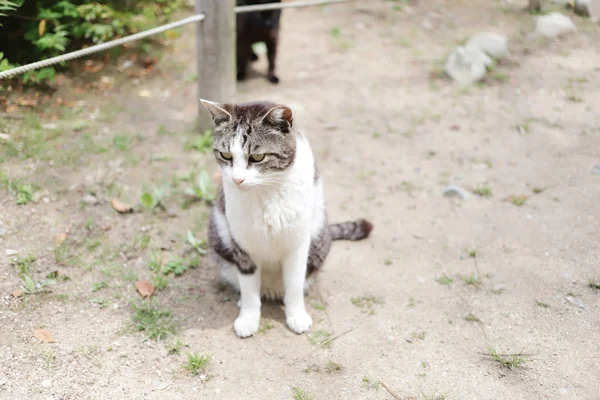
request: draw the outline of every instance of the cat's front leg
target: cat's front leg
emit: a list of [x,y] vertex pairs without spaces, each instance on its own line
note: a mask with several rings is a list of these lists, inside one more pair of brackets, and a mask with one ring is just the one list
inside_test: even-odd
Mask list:
[[252,273],[242,272],[238,271],[241,296],[240,307],[240,313],[234,324],[234,329],[239,338],[243,338],[251,336],[257,332],[259,328],[261,309],[261,282],[260,269],[256,268]]
[[307,263],[310,241],[308,236],[307,240],[293,252],[286,257],[283,261],[284,300],[286,321],[289,328],[296,333],[300,334],[309,330],[312,325],[312,319],[306,311],[304,297],[304,289],[306,277]]

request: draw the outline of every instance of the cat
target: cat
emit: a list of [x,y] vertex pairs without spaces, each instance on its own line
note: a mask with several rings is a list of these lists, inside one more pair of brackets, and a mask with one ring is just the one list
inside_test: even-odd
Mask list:
[[312,277],[321,267],[330,249],[332,240],[359,240],[367,237],[374,226],[363,218],[356,221],[328,225],[325,207],[323,184],[307,138],[296,129],[290,107],[269,102],[254,102],[239,104],[222,104],[201,100],[214,119],[213,148],[215,157],[221,169],[221,184],[210,216],[208,233],[210,254],[213,261],[220,267],[223,278],[241,293],[240,313],[234,324],[234,330],[239,337],[251,336],[258,331],[261,309],[261,298],[283,299],[287,326],[299,335],[311,329],[312,320],[305,308],[304,296]]
[[[237,14],[236,18],[237,40],[237,80],[241,81],[246,78],[247,70],[247,66],[249,62],[258,60],[258,56],[252,51],[252,44],[259,42],[264,42],[267,48],[268,68],[268,73],[267,78],[270,82],[275,84],[279,83],[279,79],[275,73],[275,62],[279,38],[279,33],[281,10],[267,10],[254,12]],[[281,0],[237,0],[237,6],[251,5],[273,3],[279,3]]]

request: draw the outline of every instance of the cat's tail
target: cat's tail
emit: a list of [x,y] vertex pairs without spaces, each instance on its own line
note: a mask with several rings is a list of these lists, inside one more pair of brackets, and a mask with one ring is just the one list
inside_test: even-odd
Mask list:
[[332,224],[328,226],[329,233],[331,234],[332,240],[350,240],[354,241],[363,239],[368,237],[373,228],[373,224],[368,221],[364,219],[360,219],[356,221]]

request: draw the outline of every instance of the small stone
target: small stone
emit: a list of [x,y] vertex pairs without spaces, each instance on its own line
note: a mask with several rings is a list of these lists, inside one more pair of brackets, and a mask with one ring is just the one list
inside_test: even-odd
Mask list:
[[42,128],[45,129],[49,130],[53,130],[57,129],[57,124],[55,123],[44,123],[43,125],[42,123]]
[[549,38],[553,38],[576,31],[576,27],[568,16],[554,12],[547,15],[537,17],[536,22],[536,33]]
[[45,204],[48,204],[50,201],[51,200],[47,197],[43,197],[42,200]]
[[7,249],[6,251],[6,255],[9,256],[14,256],[18,254],[18,250],[11,249]]
[[464,86],[470,85],[484,78],[487,71],[487,67],[493,65],[493,60],[477,47],[466,47],[462,46],[456,48],[449,56],[444,68],[447,74],[455,81]]
[[574,9],[576,13],[585,16],[589,16],[590,14],[590,0],[575,0]]
[[585,304],[580,299],[570,296],[566,296],[565,298],[570,304],[575,305],[581,308],[581,309],[585,309]]
[[446,188],[443,193],[444,196],[449,197],[459,197],[464,200],[467,200],[473,196],[466,190],[456,185],[451,184],[446,187]]
[[98,204],[98,199],[94,196],[90,194],[88,194],[84,196],[83,195],[82,200],[85,204],[93,206],[94,205]]
[[42,387],[46,388],[50,388],[52,384],[52,381],[49,379],[42,381]]
[[600,177],[600,164],[595,165],[592,169],[591,172],[591,173],[595,175],[599,175]]
[[499,60],[508,57],[507,36],[490,32],[484,32],[476,35],[471,38],[466,45],[468,47],[475,47],[482,51],[492,58]]
[[0,133],[0,139],[6,140],[10,140],[11,139],[10,135],[4,133]]

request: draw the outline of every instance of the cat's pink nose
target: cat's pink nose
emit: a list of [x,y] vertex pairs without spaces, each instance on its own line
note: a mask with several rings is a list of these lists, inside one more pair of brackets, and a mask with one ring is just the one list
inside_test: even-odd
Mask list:
[[244,182],[245,179],[243,178],[233,178],[233,182],[237,185],[239,186],[240,185]]

